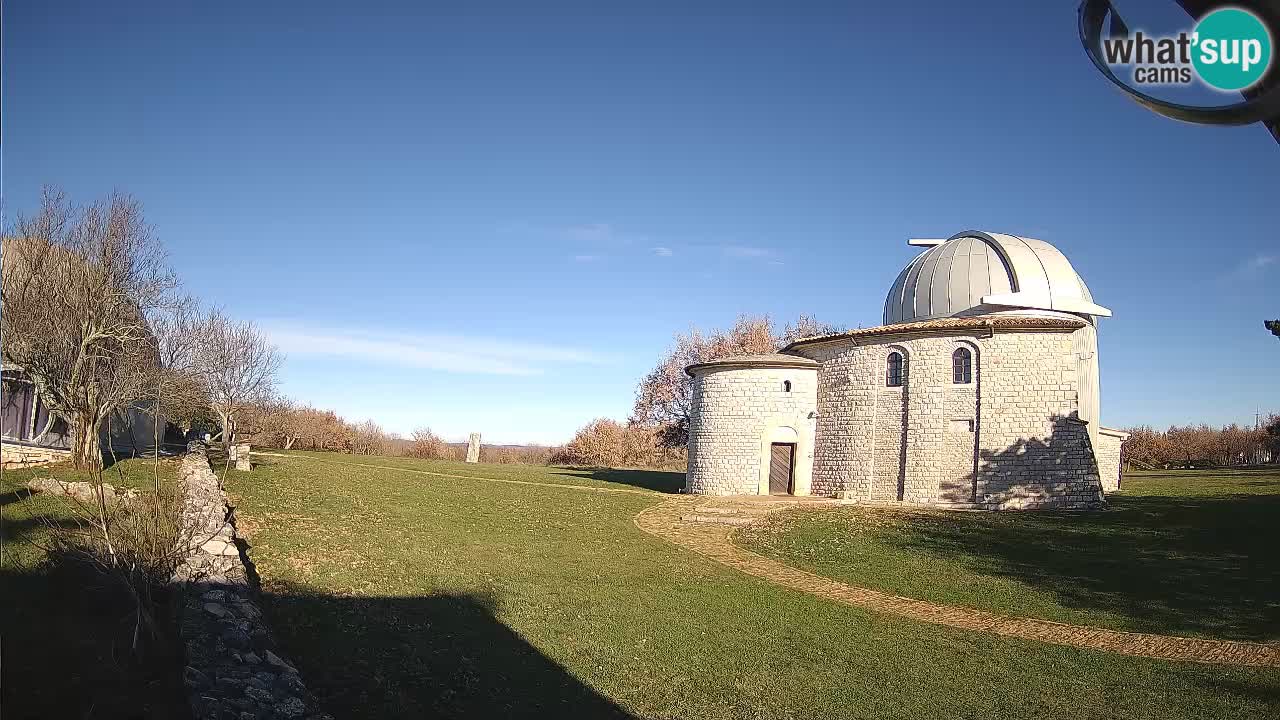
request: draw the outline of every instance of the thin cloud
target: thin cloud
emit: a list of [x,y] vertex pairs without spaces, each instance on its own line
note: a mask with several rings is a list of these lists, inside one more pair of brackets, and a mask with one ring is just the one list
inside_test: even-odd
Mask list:
[[729,257],[747,259],[764,259],[777,257],[778,253],[774,249],[754,246],[732,245],[727,245],[722,247],[723,253]]
[[580,254],[576,255],[573,255],[571,259],[576,262],[581,263],[585,263],[594,262],[602,258],[601,256],[592,254]]
[[1280,268],[1280,253],[1267,253],[1263,252],[1246,258],[1241,261],[1232,269],[1221,276],[1222,281],[1231,283],[1251,281],[1259,277],[1270,273]]
[[653,247],[652,250],[654,254],[660,257],[671,257],[673,254],[673,249],[666,247]]
[[585,242],[595,242],[616,241],[620,239],[611,224],[605,223],[591,223],[571,226],[563,230],[564,235],[573,240]]
[[314,328],[285,324],[263,324],[272,341],[289,356],[319,356],[342,357],[370,363],[403,366],[466,374],[530,376],[542,374],[548,365],[571,364],[598,364],[606,361],[605,356],[579,348],[509,341],[493,338],[440,335],[416,335],[368,332],[354,329],[330,328]]
[[1280,254],[1260,254],[1246,261],[1243,268],[1247,271],[1257,271],[1280,262]]

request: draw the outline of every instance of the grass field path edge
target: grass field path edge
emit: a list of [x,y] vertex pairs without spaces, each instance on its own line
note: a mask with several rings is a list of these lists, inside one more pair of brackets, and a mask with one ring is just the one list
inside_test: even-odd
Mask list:
[[1280,667],[1280,645],[1239,641],[1201,639],[1114,630],[1029,618],[1008,616],[970,608],[935,604],[840,582],[781,563],[738,546],[732,541],[733,526],[681,520],[706,504],[724,507],[726,502],[678,496],[641,511],[632,520],[640,530],[715,561],[778,586],[807,593],[831,601],[937,625],[1059,645],[1162,660],[1260,667]]
[[509,484],[548,487],[595,492],[660,496],[664,494],[655,491],[630,488],[602,487],[588,485],[564,483],[551,483],[448,473],[395,466],[353,462],[337,461],[310,456],[272,453],[271,456],[306,460],[343,466],[349,466],[451,478]]
[[938,604],[847,584],[781,563],[736,545],[732,539],[733,526],[710,523],[681,521],[683,517],[711,505],[732,509],[732,499],[666,495],[650,490],[530,481],[448,473],[395,466],[330,460],[311,456],[290,454],[281,456],[324,463],[459,479],[594,492],[668,497],[663,501],[643,510],[633,517],[633,523],[641,531],[773,584],[835,602],[931,624],[1065,646],[1161,660],[1259,667],[1280,667],[1280,645],[1239,641],[1201,639],[1114,630],[994,613],[970,608]]

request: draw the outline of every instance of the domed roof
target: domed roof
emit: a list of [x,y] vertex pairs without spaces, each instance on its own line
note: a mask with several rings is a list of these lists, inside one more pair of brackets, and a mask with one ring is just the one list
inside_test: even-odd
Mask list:
[[1052,245],[1043,241],[1003,234],[967,230],[944,241],[910,241],[914,245],[933,245],[927,251],[919,255],[899,274],[886,300],[883,319],[885,325],[946,317],[969,316],[1013,309],[1040,309],[1104,317],[1112,315],[1110,310],[1095,304],[1088,288],[1064,255]]

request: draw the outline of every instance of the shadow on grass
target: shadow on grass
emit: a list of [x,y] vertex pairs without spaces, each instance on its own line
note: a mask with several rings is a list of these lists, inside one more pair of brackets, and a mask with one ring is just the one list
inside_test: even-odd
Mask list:
[[31,493],[25,489],[16,489],[0,493],[0,507],[14,503],[20,502],[27,498]]
[[666,493],[675,493],[685,486],[685,473],[653,470],[597,468],[566,468],[556,468],[553,474],[569,477],[584,477],[600,481],[624,485]]
[[1280,549],[1280,496],[1237,494],[1216,496],[1112,496],[1110,510],[1084,513],[1025,512],[981,514],[924,513],[910,515],[905,528],[889,540],[907,552],[927,552],[968,567],[974,572],[1010,578],[1028,586],[1049,591],[1064,607],[1109,612],[1126,618],[1133,629],[1168,634],[1201,634],[1228,639],[1269,640],[1280,638]]
[[121,587],[105,584],[101,576],[71,560],[46,562],[33,569],[6,567],[0,574],[0,583],[4,589],[5,612],[2,621],[4,674],[0,699],[6,720],[45,718],[126,718],[144,720],[191,717],[182,687],[182,653],[175,634],[150,642],[139,656],[131,651],[134,616],[130,599]]
[[[1114,494],[1108,499],[1111,510],[1080,513],[1042,512],[1007,512],[973,515],[912,514],[905,531],[887,539],[908,552],[927,551],[980,574],[1002,576],[1053,594],[1060,606],[1119,615],[1134,629],[1165,634],[1201,634],[1230,639],[1280,639],[1280,554],[1280,494],[1240,494],[1245,477],[1252,482],[1268,469],[1215,472],[1147,474],[1156,493]],[[1001,451],[982,451],[986,481],[981,492],[996,497],[1048,497],[1070,491],[1080,482],[1071,473],[1082,445],[1087,447],[1086,427],[1072,418],[1057,417],[1048,437],[1021,441]],[[969,489],[959,487],[953,500],[966,501]],[[1186,491],[1198,482],[1214,491]]]
[[489,718],[629,718],[622,708],[593,690],[497,619],[495,598],[483,595],[450,595],[407,597],[356,597],[316,594],[292,585],[274,583],[263,592],[263,604],[274,631],[298,663],[309,688],[320,697],[325,710],[338,717],[365,718],[410,717]]

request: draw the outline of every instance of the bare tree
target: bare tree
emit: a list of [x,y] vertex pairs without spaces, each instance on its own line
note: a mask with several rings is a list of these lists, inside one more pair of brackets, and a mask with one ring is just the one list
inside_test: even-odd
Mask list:
[[572,440],[564,446],[556,449],[547,460],[554,464],[600,467],[666,467],[684,462],[685,456],[682,448],[671,449],[662,446],[659,428],[634,424],[623,424],[608,418],[597,418],[578,430]]
[[411,435],[411,442],[408,446],[405,454],[411,457],[426,459],[456,459],[454,449],[428,428],[422,427],[414,430]]
[[788,323],[777,338],[777,346],[781,349],[799,340],[841,332],[844,329],[838,326],[820,322],[815,318],[806,314],[801,314],[794,323]]
[[372,455],[387,454],[389,447],[389,438],[384,429],[371,419],[350,426],[351,431],[348,451],[352,454],[361,455]]
[[1127,461],[1138,467],[1147,468],[1247,464],[1254,464],[1276,460],[1275,450],[1280,450],[1280,443],[1274,440],[1280,437],[1280,416],[1274,415],[1252,427],[1233,424],[1217,428],[1205,425],[1172,426],[1161,432],[1146,425],[1129,429],[1130,436],[1124,444]]
[[213,418],[205,385],[195,373],[196,353],[200,346],[197,324],[202,318],[197,301],[189,296],[178,298],[164,313],[158,313],[151,323],[158,351],[159,371],[154,383],[151,410],[159,422],[170,423],[187,431],[210,422]]
[[68,423],[73,439],[73,464],[80,469],[94,469],[102,467],[101,432],[110,415],[147,396],[159,365],[158,348],[148,322],[169,303],[177,281],[136,200],[119,193],[86,206],[73,206],[61,192],[46,187],[36,214],[19,217],[3,243],[3,278],[0,291],[4,359],[20,366],[52,414]]
[[250,322],[235,322],[216,309],[206,312],[193,326],[192,372],[201,385],[211,411],[220,425],[219,435],[227,448],[235,440],[238,422],[243,412],[252,406],[271,402],[274,396],[281,355],[269,339]]
[[768,316],[755,317],[742,315],[731,329],[705,335],[695,328],[686,334],[677,334],[673,346],[654,369],[641,380],[631,418],[632,424],[659,428],[661,443],[668,447],[683,446],[687,441],[688,427],[693,401],[693,383],[683,370],[689,365],[735,355],[754,355],[772,353],[800,338],[836,332],[838,328],[820,323],[809,316],[802,315],[794,324],[788,324],[780,334],[776,332]]
[[253,408],[252,412],[258,432],[254,437],[255,444],[264,444],[287,450],[293,449],[294,445],[307,434],[307,427],[301,407],[293,400],[283,397],[278,397]]

